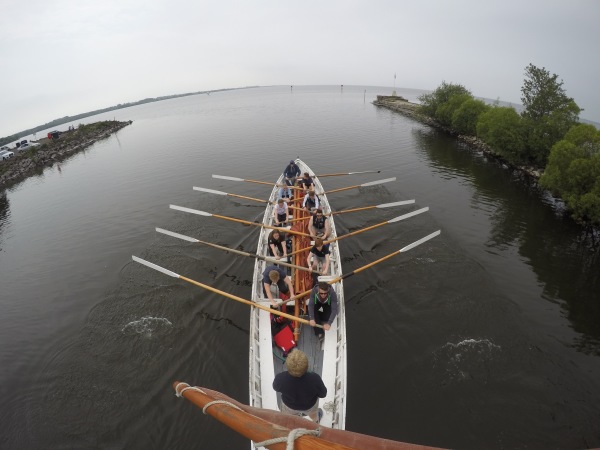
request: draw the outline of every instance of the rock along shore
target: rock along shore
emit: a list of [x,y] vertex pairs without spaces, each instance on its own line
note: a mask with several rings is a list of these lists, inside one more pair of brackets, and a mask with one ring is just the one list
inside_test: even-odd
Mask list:
[[15,154],[13,158],[0,163],[0,189],[4,189],[33,175],[41,174],[45,167],[50,167],[55,163],[60,162],[89,147],[96,142],[106,138],[125,126],[130,125],[132,121],[123,122],[115,121],[106,121],[85,125],[81,125],[76,129],[62,133],[59,139],[53,140],[43,139],[39,141],[44,143],[38,146],[34,146],[22,152],[12,149]]
[[475,137],[457,134],[455,131],[441,125],[433,119],[419,113],[419,104],[412,103],[400,96],[384,96],[378,95],[376,100],[372,102],[374,105],[387,108],[430,126],[444,131],[453,136],[473,149],[498,160],[507,166],[511,167],[533,178],[537,181],[541,176],[541,172],[533,167],[519,166],[513,166],[507,162],[490,148],[486,143]]

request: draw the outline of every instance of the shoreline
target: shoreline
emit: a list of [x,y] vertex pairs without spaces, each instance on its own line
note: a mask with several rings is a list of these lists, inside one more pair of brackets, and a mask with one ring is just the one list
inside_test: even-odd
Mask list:
[[419,113],[419,105],[415,103],[411,103],[407,100],[399,96],[388,96],[378,95],[376,100],[372,102],[373,105],[386,108],[398,113],[402,114],[419,122],[445,132],[451,136],[455,137],[458,141],[463,143],[472,151],[478,152],[486,156],[495,160],[504,170],[510,169],[522,175],[521,180],[533,187],[545,191],[554,201],[554,209],[562,210],[562,214],[574,223],[581,227],[586,236],[591,235],[592,240],[592,244],[594,248],[598,245],[600,238],[600,227],[578,222],[572,218],[567,207],[562,199],[553,195],[548,191],[540,186],[538,181],[543,173],[543,171],[530,166],[518,166],[510,163],[496,153],[483,141],[473,136],[460,135],[453,130],[447,128],[441,125],[434,120]]
[[536,184],[543,172],[531,166],[517,166],[508,162],[503,158],[492,150],[486,143],[474,136],[461,135],[450,129],[441,125],[432,118],[424,116],[419,113],[419,105],[408,101],[402,97],[396,96],[388,96],[378,95],[376,100],[372,102],[373,105],[386,108],[404,115],[424,124],[443,131],[469,146],[470,149],[481,152],[487,156],[495,159],[501,163],[526,175],[535,179]]
[[42,145],[33,147],[21,152],[11,149],[15,153],[14,157],[0,164],[0,190],[4,190],[34,175],[41,174],[46,167],[51,167],[56,163],[61,162],[93,145],[97,141],[104,139],[126,126],[130,125],[132,121],[123,122],[115,121],[103,121],[81,126],[76,129],[64,132],[59,139],[51,140],[43,138],[36,142],[43,142]]

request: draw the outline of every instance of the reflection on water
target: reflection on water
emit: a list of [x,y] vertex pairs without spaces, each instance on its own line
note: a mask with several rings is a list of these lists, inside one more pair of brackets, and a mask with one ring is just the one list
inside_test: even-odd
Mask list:
[[[471,196],[471,207],[486,212],[485,221],[489,220],[489,226],[481,222],[475,222],[469,225],[481,230],[488,228],[489,232],[485,245],[495,257],[516,250],[522,258],[522,262],[532,269],[543,289],[541,298],[561,305],[575,330],[582,335],[573,337],[575,347],[584,352],[600,355],[600,254],[591,247],[584,230],[555,210],[561,206],[548,201],[547,194],[539,189],[533,180],[505,167],[494,159],[489,159],[434,131],[412,133],[417,141],[418,148],[427,155],[434,170],[440,171],[442,177],[448,179],[460,178],[460,183],[468,183]],[[527,301],[536,301],[540,298],[521,293],[521,297],[532,297]],[[505,271],[507,279],[511,269],[498,267],[496,269]]]

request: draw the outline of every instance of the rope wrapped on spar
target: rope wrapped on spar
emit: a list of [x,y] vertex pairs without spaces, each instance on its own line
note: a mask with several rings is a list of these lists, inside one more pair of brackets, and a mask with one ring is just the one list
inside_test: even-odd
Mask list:
[[[181,398],[186,391],[190,391],[195,392],[207,397],[202,401],[211,399],[202,405],[193,399],[187,398],[203,408],[203,413],[208,414],[207,410],[210,406],[217,405],[222,405],[231,407],[247,416],[248,420],[259,421],[270,426],[274,425],[264,420],[249,414],[244,411],[238,406],[226,400],[222,400],[214,399],[201,389],[195,386],[191,386],[187,383],[183,382],[176,382],[175,386],[176,396]],[[301,428],[289,430],[287,435],[283,436],[279,436],[257,442],[255,439],[249,436],[255,443],[255,447],[262,447],[279,443],[286,443],[286,450],[293,450],[295,441],[303,436],[311,436],[318,437],[320,434],[320,429],[312,430]],[[285,432],[284,427],[276,427],[278,431]],[[181,390],[180,391],[180,386],[184,386]],[[242,421],[237,421],[238,425]]]

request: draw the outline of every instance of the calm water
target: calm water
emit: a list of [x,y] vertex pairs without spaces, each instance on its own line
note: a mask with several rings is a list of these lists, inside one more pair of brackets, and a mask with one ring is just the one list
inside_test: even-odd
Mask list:
[[[194,185],[263,198],[270,192],[266,186],[212,179],[212,173],[273,181],[292,157],[299,156],[319,173],[383,169],[382,174],[327,178],[328,189],[396,176],[397,182],[330,195],[334,208],[341,209],[415,198],[415,206],[342,215],[336,222],[340,235],[428,205],[431,212],[343,241],[344,268],[349,272],[440,228],[442,236],[346,281],[348,334],[348,429],[397,440],[453,448],[580,448],[600,446],[600,257],[583,246],[580,231],[554,211],[550,200],[514,175],[435,131],[369,103],[377,94],[389,93],[390,88],[355,87],[284,87],[230,91],[149,104],[88,119],[134,120],[132,125],[71,159],[17,185],[0,197],[0,390],[0,448],[141,448],[248,448],[248,443],[173,394],[171,383],[178,380],[219,390],[247,402],[248,311],[246,307],[130,262],[133,253],[179,273],[245,298],[250,292],[253,265],[250,260],[156,234],[156,226],[217,243],[254,251],[257,229],[168,209],[169,203],[250,220],[261,219],[261,205],[192,191]],[[398,90],[399,94],[414,100],[419,91]]]

